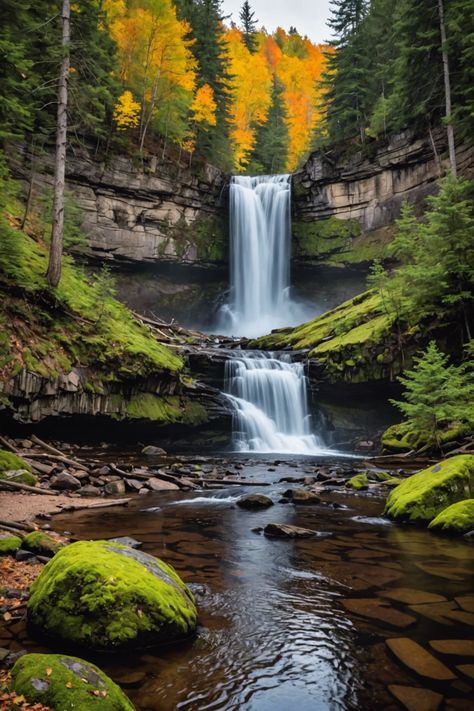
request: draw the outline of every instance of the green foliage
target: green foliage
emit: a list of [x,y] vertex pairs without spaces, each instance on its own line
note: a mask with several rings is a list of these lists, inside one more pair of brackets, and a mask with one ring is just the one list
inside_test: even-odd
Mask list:
[[257,26],[257,20],[254,19],[255,14],[251,9],[249,2],[245,0],[240,11],[239,16],[241,23],[241,27],[243,34],[243,41],[245,45],[250,52],[254,52],[256,48],[256,39],[255,34]]
[[450,364],[448,357],[439,350],[436,343],[432,341],[424,354],[414,358],[415,366],[398,378],[404,387],[403,400],[395,400],[391,401],[404,415],[408,429],[425,432],[428,436],[428,445],[441,446],[439,432],[453,425],[460,425],[472,429],[474,425],[474,414],[472,410],[472,402],[474,398],[474,380],[465,363],[458,366]]
[[353,219],[343,220],[333,217],[324,219],[311,221],[312,222],[292,221],[293,241],[293,254],[297,257],[310,258],[327,257],[332,258],[334,254],[341,252],[348,248],[353,238],[359,236],[361,231],[358,221]]
[[274,174],[283,173],[287,162],[288,144],[288,130],[286,122],[286,112],[282,94],[282,86],[274,76],[271,97],[272,101],[268,113],[267,121],[257,127],[255,147],[252,154],[248,168],[248,172]]
[[118,544],[106,541],[80,541],[60,550],[46,566],[31,588],[27,611],[29,621],[45,633],[89,648],[108,650],[170,641],[190,634],[195,630],[197,615],[193,595],[174,570],[161,560]]
[[429,522],[450,505],[471,497],[474,491],[474,455],[460,455],[445,460],[418,473],[401,482],[390,494],[386,503],[385,513],[391,518],[416,522]]
[[96,666],[88,661],[61,654],[48,654],[30,653],[23,656],[17,660],[12,670],[12,680],[16,694],[24,696],[29,704],[39,704],[63,711],[134,711],[134,706],[116,684]]

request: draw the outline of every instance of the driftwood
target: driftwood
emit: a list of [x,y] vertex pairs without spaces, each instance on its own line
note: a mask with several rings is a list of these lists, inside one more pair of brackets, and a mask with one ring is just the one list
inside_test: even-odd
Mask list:
[[131,499],[127,498],[128,499],[119,499],[111,501],[106,501],[97,503],[85,504],[77,504],[65,505],[60,508],[62,510],[50,512],[54,515],[56,515],[67,512],[72,512],[81,510],[105,508],[117,506],[127,506]]
[[60,492],[52,490],[48,490],[42,489],[38,487],[31,486],[17,482],[2,479],[0,482],[0,488],[8,487],[8,489],[14,489],[24,491],[41,495],[48,495],[57,496]]
[[42,463],[43,462],[37,462],[25,457],[22,457],[31,467],[33,469],[41,474],[44,474],[48,476],[52,473],[56,466]]
[[90,470],[84,465],[63,455],[58,455],[47,452],[49,453],[29,452],[25,454],[19,454],[24,458],[43,458],[49,460],[58,461],[68,465],[72,467],[89,473]]
[[41,447],[45,450],[49,452],[61,461],[83,471],[89,472],[89,469],[84,465],[77,461],[65,456],[61,451],[39,439],[36,435],[32,435],[31,440]]
[[24,538],[24,534],[16,528],[13,527],[13,525],[7,525],[2,523],[1,525],[0,523],[0,530],[5,531],[14,535],[20,538]]
[[13,522],[6,520],[0,519],[0,525],[7,526],[29,532],[33,531],[38,530],[38,526],[28,523]]
[[16,454],[18,454],[18,449],[8,441],[5,437],[1,436],[0,437],[0,443],[4,445],[8,450]]

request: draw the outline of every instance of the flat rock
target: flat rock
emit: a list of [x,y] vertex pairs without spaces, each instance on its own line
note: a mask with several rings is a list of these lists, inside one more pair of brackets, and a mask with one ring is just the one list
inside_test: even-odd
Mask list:
[[240,508],[254,510],[256,509],[267,508],[273,505],[273,502],[271,498],[265,495],[261,494],[253,494],[241,497],[237,502],[237,504]]
[[142,450],[141,453],[146,456],[161,456],[166,455],[166,451],[158,446],[148,445],[149,446],[145,446]]
[[147,487],[153,491],[168,490],[179,490],[179,487],[175,484],[171,482],[165,481],[156,477],[152,477],[146,481]]
[[416,642],[408,638],[394,638],[386,640],[386,644],[394,655],[407,667],[421,676],[434,680],[445,681],[453,680],[457,678],[455,674],[446,666]]
[[349,599],[342,599],[341,602],[347,610],[355,614],[384,623],[397,628],[406,628],[412,625],[416,622],[416,618],[412,616],[388,606],[387,603],[379,598],[351,598]]
[[474,656],[474,640],[470,639],[445,639],[441,640],[433,640],[429,642],[430,646],[436,651],[444,654],[464,656]]
[[446,601],[448,602],[436,603],[431,603],[415,605],[411,605],[409,606],[412,611],[436,622],[446,625],[452,625],[453,623],[448,619],[451,612],[452,612],[457,608],[454,602]]
[[387,590],[380,591],[379,595],[393,600],[408,604],[417,604],[430,603],[447,602],[446,598],[438,594],[427,592],[412,588],[404,587],[400,587]]
[[136,549],[140,548],[144,544],[136,539],[126,536],[122,537],[118,537],[107,539],[111,542],[116,543],[127,546],[131,548]]
[[443,699],[442,695],[433,691],[424,688],[396,685],[389,685],[388,688],[395,698],[409,711],[437,711]]
[[445,579],[455,581],[462,581],[465,577],[464,571],[462,569],[453,567],[428,564],[420,562],[416,562],[415,565],[423,571],[431,575]]
[[458,665],[457,668],[462,674],[469,677],[469,678],[474,680],[474,664],[461,664],[463,665]]
[[133,671],[119,675],[114,675],[114,681],[122,687],[132,688],[140,685],[146,677],[145,672],[141,671]]
[[270,523],[265,526],[263,533],[267,536],[281,538],[308,538],[317,535],[317,532],[313,530],[285,524]]
[[469,595],[464,595],[456,597],[455,600],[457,603],[463,610],[474,613],[474,595],[467,594]]

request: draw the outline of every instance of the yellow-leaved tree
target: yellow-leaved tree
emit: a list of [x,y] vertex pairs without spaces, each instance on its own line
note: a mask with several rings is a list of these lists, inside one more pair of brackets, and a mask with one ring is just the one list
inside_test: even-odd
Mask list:
[[140,113],[140,103],[134,100],[132,92],[128,90],[125,90],[118,99],[114,111],[113,119],[119,130],[124,130],[137,127],[139,123]]

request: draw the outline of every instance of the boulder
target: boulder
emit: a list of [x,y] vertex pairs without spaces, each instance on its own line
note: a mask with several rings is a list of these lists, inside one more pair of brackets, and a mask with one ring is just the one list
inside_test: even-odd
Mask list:
[[265,495],[261,494],[253,494],[241,497],[237,502],[237,505],[243,509],[252,510],[267,508],[273,505],[272,499]]
[[22,549],[32,552],[36,555],[40,555],[50,557],[54,556],[58,551],[65,547],[67,543],[61,539],[43,531],[31,531],[24,538],[21,545]]
[[126,489],[125,482],[122,480],[118,480],[116,481],[112,481],[107,483],[104,488],[106,494],[111,495],[119,495],[124,494]]
[[146,482],[146,486],[153,491],[172,490],[179,490],[179,486],[171,482],[166,481],[155,477],[150,477]]
[[396,488],[391,491],[386,503],[385,512],[390,518],[429,523],[445,509],[452,504],[471,497],[474,492],[474,455],[459,455],[442,461],[403,480]]
[[70,473],[66,471],[62,471],[54,477],[51,481],[51,488],[59,490],[72,491],[77,490],[81,488],[81,481]]
[[474,498],[460,501],[449,506],[442,511],[433,519],[429,525],[429,529],[435,529],[455,533],[466,533],[474,529]]
[[40,704],[63,711],[75,710],[90,711],[101,709],[105,711],[133,711],[134,707],[131,702],[118,686],[103,672],[99,668],[87,661],[74,657],[58,654],[26,654],[17,660],[12,670],[12,681],[16,693],[24,696],[29,704]]
[[316,531],[291,525],[274,523],[270,523],[265,526],[263,531],[266,536],[281,538],[307,538],[317,535]]
[[319,496],[313,492],[302,489],[295,489],[289,490],[284,495],[290,497],[292,502],[297,505],[310,505],[319,504],[321,500]]
[[22,542],[21,537],[5,532],[0,532],[0,555],[14,555],[20,547]]
[[90,484],[86,484],[76,491],[82,497],[100,497],[102,491],[97,487]]
[[145,455],[146,456],[162,456],[166,455],[166,451],[163,449],[159,447],[151,445],[148,445],[143,448],[141,453]]
[[81,541],[65,547],[47,564],[31,588],[27,609],[29,622],[39,634],[71,642],[89,649],[108,650],[143,647],[186,637],[196,630],[197,614],[193,595],[174,570],[161,560],[130,547],[109,541]]
[[10,471],[25,470],[23,471],[31,472],[31,467],[28,463],[18,456],[12,453],[2,449],[0,449],[0,473]]

